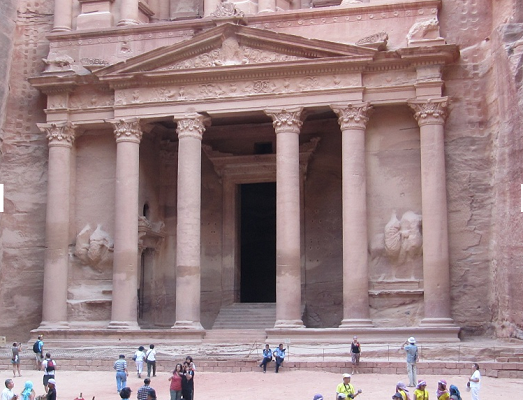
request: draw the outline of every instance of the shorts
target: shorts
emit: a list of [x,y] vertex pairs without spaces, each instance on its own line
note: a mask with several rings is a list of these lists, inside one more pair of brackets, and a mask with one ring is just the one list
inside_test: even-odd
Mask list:
[[46,386],[47,386],[48,382],[50,379],[54,379],[55,377],[55,375],[44,375],[43,378],[43,385]]
[[360,353],[352,353],[352,364],[357,365],[359,365],[360,357]]

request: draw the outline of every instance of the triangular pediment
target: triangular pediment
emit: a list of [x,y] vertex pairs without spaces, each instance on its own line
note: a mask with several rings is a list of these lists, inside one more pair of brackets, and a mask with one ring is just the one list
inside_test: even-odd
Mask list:
[[204,69],[216,67],[283,63],[342,57],[356,60],[372,60],[378,50],[366,47],[306,38],[299,36],[274,32],[266,30],[227,23],[208,30],[195,36],[188,40],[171,45],[162,47],[96,71],[97,77],[106,78],[143,72],[150,73],[163,73],[173,71]]

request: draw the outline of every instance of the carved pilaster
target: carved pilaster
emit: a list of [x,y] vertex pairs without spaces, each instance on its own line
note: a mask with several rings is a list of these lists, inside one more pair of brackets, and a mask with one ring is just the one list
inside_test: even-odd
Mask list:
[[209,118],[199,114],[196,114],[187,116],[174,117],[175,122],[177,122],[177,127],[176,131],[178,135],[179,139],[187,137],[192,137],[201,140],[204,132],[206,128],[210,122]]
[[139,119],[135,118],[130,119],[125,119],[113,120],[105,121],[112,124],[114,128],[114,132],[115,138],[117,143],[125,141],[137,143],[140,143],[142,136],[143,132],[140,125]]
[[273,126],[275,130],[276,134],[283,132],[292,132],[299,133],[303,124],[303,117],[302,113],[303,111],[303,107],[296,107],[298,108],[288,109],[264,110],[265,114],[269,116],[273,119]]
[[75,130],[76,126],[69,122],[65,122],[63,123],[38,124],[39,129],[43,132],[45,132],[48,140],[48,146],[51,147],[59,146],[66,147],[72,147],[75,139]]
[[335,112],[338,117],[338,122],[342,131],[353,129],[365,130],[369,119],[370,114],[372,111],[372,107],[369,103],[366,102],[362,103],[343,105],[330,105],[331,109]]
[[443,125],[448,114],[447,108],[448,104],[448,97],[442,97],[442,98],[423,100],[412,100],[408,102],[408,104],[414,112],[414,117],[420,127],[426,125]]

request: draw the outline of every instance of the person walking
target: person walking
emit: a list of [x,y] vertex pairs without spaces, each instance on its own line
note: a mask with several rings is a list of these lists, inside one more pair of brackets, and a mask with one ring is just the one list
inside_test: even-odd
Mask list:
[[346,396],[346,398],[350,398],[353,399],[363,392],[360,388],[357,392],[354,387],[351,383],[351,375],[347,373],[346,373],[342,376],[343,380],[342,383],[338,384],[337,388],[336,389],[336,397],[338,398],[339,395],[342,394]]
[[283,344],[280,343],[278,347],[273,353],[275,360],[275,373],[278,373],[281,366],[283,362],[285,357],[285,353],[286,349],[283,348]]
[[13,392],[14,385],[14,381],[11,379],[6,379],[5,382],[5,387],[2,392],[1,396],[1,400],[15,400],[19,397]]
[[145,378],[144,381],[144,385],[139,388],[137,392],[137,399],[140,400],[147,400],[149,390],[153,388],[150,387],[150,382],[152,381],[148,378]]
[[437,398],[437,400],[448,400],[450,396],[450,394],[447,388],[447,382],[442,379],[438,381],[438,388],[436,392]]
[[41,364],[44,358],[43,351],[44,347],[43,336],[39,335],[37,339],[33,345],[33,351],[35,355],[35,367],[36,371],[41,369]]
[[13,377],[16,377],[16,371],[18,372],[18,376],[21,377],[20,366],[20,354],[22,349],[21,344],[22,343],[18,343],[14,342],[11,350],[12,352],[12,357],[11,361],[13,368]]
[[34,400],[36,395],[34,390],[32,381],[26,381],[24,386],[24,390],[22,392],[20,396],[21,400]]
[[151,378],[151,369],[153,373],[153,377],[156,377],[156,354],[155,345],[151,344],[149,349],[146,354],[147,370],[147,377]]
[[472,365],[473,373],[469,379],[467,384],[470,388],[472,399],[473,400],[479,400],[479,396],[481,377],[479,364],[475,363]]
[[170,383],[170,400],[180,400],[182,395],[183,368],[182,364],[178,363],[176,365],[172,375],[169,379]]
[[417,377],[416,364],[419,359],[418,348],[416,345],[416,341],[414,337],[409,337],[407,341],[404,342],[402,346],[406,353],[407,370],[409,381],[409,387],[416,387]]
[[121,354],[120,353],[119,357],[120,358],[114,362],[113,368],[116,372],[116,377],[117,391],[118,393],[126,386],[128,374],[127,363],[125,359],[125,355]]
[[146,357],[146,353],[143,351],[145,350],[143,346],[140,346],[136,352],[133,358],[135,362],[137,371],[137,375],[139,379],[140,378],[143,371],[143,365]]
[[351,349],[350,354],[351,352],[352,370],[352,374],[357,373],[358,373],[361,351],[361,346],[356,335],[353,337],[353,341],[351,344]]
[[48,393],[48,383],[50,379],[54,379],[56,375],[56,361],[51,358],[51,353],[47,352],[44,360],[41,364],[41,368],[44,372],[43,378],[43,382],[44,388],[46,393]]
[[452,400],[462,400],[459,389],[454,385],[450,385],[449,390],[450,395],[449,399]]
[[265,348],[263,351],[263,357],[262,361],[259,366],[263,368],[263,373],[267,373],[266,372],[267,363],[272,361],[272,351],[269,346],[269,344],[267,344],[266,343]]
[[400,393],[402,397],[403,400],[410,400],[410,395],[408,390],[405,384],[401,381],[398,381],[396,385],[396,393]]

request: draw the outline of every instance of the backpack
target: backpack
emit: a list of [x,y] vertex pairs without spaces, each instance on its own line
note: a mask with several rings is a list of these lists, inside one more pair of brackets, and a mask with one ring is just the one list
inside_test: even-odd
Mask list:
[[48,361],[47,359],[47,364],[45,370],[46,368],[46,372],[54,371],[55,370],[55,366],[53,361],[54,360],[50,359]]
[[33,352],[36,353],[40,353],[40,347],[39,340],[37,340],[33,345]]

